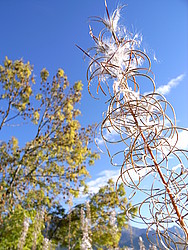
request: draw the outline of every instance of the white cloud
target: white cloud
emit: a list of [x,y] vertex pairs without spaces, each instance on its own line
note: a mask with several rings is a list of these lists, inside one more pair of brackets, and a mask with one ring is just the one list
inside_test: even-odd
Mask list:
[[[103,137],[108,141],[113,141],[116,139],[114,138],[118,136],[118,133],[109,125],[108,129],[105,129],[103,133]],[[97,145],[99,145],[99,146],[103,144],[104,142],[104,141],[101,135],[99,136],[95,139]]]
[[[109,179],[114,179],[112,180],[116,183],[117,180],[120,175],[120,169],[116,169],[118,170],[105,170],[99,173],[98,175],[99,177],[94,180],[87,182],[87,184],[89,187],[89,192],[92,193],[97,193],[102,186],[106,185]],[[141,178],[147,171],[147,169],[145,168],[137,174],[134,169],[129,170],[129,175],[131,176],[132,180],[137,181],[138,181],[140,176]],[[127,181],[131,181],[130,178],[127,173],[123,175],[123,178],[127,180]],[[119,183],[121,183],[121,180],[119,180]]]
[[[171,149],[171,146],[172,148],[175,144],[176,149],[184,150],[188,150],[188,128],[185,128],[179,131],[178,132],[178,136],[177,138],[176,133],[173,138],[171,138],[167,139],[168,143],[167,144],[163,146],[163,153],[164,155],[168,155],[168,154]],[[173,156],[171,155],[167,157],[169,158],[167,159],[173,159]],[[163,158],[163,156],[161,153],[161,158]],[[176,142],[176,140],[177,141],[177,145]],[[177,140],[178,139],[178,142]]]
[[98,145],[102,145],[104,142],[102,138],[103,137],[97,137],[95,140],[96,144]]
[[87,185],[89,186],[89,192],[93,193],[97,193],[102,186],[106,185],[109,179],[113,179],[116,182],[119,176],[120,171],[119,169],[117,170],[105,170],[99,173],[98,175],[99,177],[94,180],[92,180],[88,182],[87,181]]
[[183,79],[185,75],[183,74],[182,74],[177,77],[172,79],[165,85],[163,85],[158,88],[157,88],[156,92],[161,93],[159,94],[165,95],[169,93],[173,87],[176,87]]
[[[182,130],[178,132],[178,140],[176,146],[176,148],[181,149],[187,150],[188,148],[188,128],[185,128],[185,130]],[[171,139],[168,139],[168,143],[172,146],[176,143],[177,138],[176,135]]]
[[178,140],[177,147],[181,149],[188,149],[188,130],[183,130],[179,132],[178,135]]

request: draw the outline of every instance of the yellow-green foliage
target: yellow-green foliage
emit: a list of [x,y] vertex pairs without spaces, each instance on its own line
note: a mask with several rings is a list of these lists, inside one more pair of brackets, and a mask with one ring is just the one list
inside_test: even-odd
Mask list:
[[[10,242],[10,248],[14,249],[17,240],[20,233],[20,228],[23,222],[15,209],[19,204],[21,212],[35,211],[41,208],[49,209],[58,206],[60,201],[58,197],[66,202],[70,195],[78,197],[80,187],[86,188],[85,180],[90,175],[86,167],[98,157],[96,153],[92,152],[89,146],[92,134],[92,127],[82,128],[77,118],[81,113],[77,106],[81,99],[82,83],[79,81],[69,89],[69,83],[63,70],[59,69],[57,73],[53,78],[51,82],[48,81],[49,73],[45,68],[41,70],[41,81],[34,86],[33,69],[28,61],[25,65],[22,60],[11,61],[6,57],[3,65],[0,65],[1,103],[3,104],[0,108],[0,131],[6,125],[17,123],[23,124],[24,119],[29,129],[26,133],[30,133],[30,128],[34,133],[33,138],[25,142],[25,146],[19,147],[19,138],[13,135],[12,139],[0,143],[0,159],[1,163],[0,170],[0,219],[3,226],[0,225],[0,246],[4,246],[5,242]],[[29,234],[25,249],[32,249],[29,244],[32,240],[32,234]],[[15,220],[15,229],[10,229],[10,235],[8,238],[9,226]],[[16,237],[14,245],[10,237]],[[45,219],[45,223],[47,223],[48,215]],[[25,137],[23,132],[21,140]],[[32,220],[31,213],[28,217]],[[32,230],[32,222],[29,230]]]
[[[88,228],[88,232],[92,241],[93,246],[97,249],[113,249],[117,248],[120,240],[122,228],[125,228],[128,224],[128,219],[126,213],[128,208],[133,217],[136,213],[137,209],[132,207],[130,203],[127,203],[127,200],[125,190],[123,184],[120,184],[117,189],[117,193],[115,190],[115,183],[111,178],[106,185],[100,188],[99,193],[94,194],[89,197],[91,224]],[[69,222],[69,218],[71,217],[71,246],[74,246],[74,249],[80,249],[80,245],[82,238],[82,234],[80,217],[81,213],[81,208],[84,208],[86,215],[87,213],[87,209],[85,204],[80,204],[75,207],[71,212],[71,214],[65,214],[60,218],[54,215],[52,225],[54,227],[58,225],[57,230],[53,236],[62,246],[67,247],[69,242],[67,226]],[[116,226],[111,224],[111,213],[115,210],[116,212]],[[58,214],[60,213],[56,212]]]
[[6,57],[4,61],[3,65],[0,65],[0,71],[1,93],[1,98],[9,101],[9,105],[10,105],[14,107],[20,111],[25,111],[26,107],[30,100],[30,98],[32,94],[32,83],[35,83],[34,77],[32,75],[32,67],[28,61],[25,65],[22,60],[18,60],[14,61],[10,60]]

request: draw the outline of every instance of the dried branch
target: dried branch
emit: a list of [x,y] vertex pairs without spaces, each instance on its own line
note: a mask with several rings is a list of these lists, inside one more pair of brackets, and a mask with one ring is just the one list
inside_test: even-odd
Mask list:
[[[181,248],[186,249],[188,242],[188,191],[187,187],[188,179],[188,172],[186,168],[188,157],[188,151],[178,148],[178,141],[180,131],[188,132],[188,129],[177,127],[175,112],[171,104],[167,101],[165,97],[155,91],[155,84],[151,70],[151,62],[146,53],[140,50],[141,39],[137,34],[133,36],[123,27],[118,25],[120,14],[118,9],[110,16],[105,0],[107,19],[95,18],[106,27],[95,37],[90,27],[90,37],[94,40],[95,46],[84,53],[91,59],[87,72],[89,94],[92,83],[96,83],[97,95],[99,87],[106,96],[109,92],[110,98],[108,107],[101,125],[101,135],[108,151],[112,164],[121,166],[120,176],[117,182],[121,181],[132,190],[132,197],[138,193],[143,199],[136,205],[139,206],[139,216],[148,227],[148,236],[150,229],[154,229],[156,233],[156,239],[159,247],[163,246],[166,249],[177,249]],[[142,88],[143,81],[148,82],[148,79],[151,84],[152,88],[148,94],[144,94]],[[119,144],[122,149],[112,154],[110,153],[109,144]],[[174,225],[178,225],[184,233],[180,236],[169,229]],[[116,163],[115,159],[123,159],[120,165]],[[114,135],[113,140],[110,140],[110,133]]]

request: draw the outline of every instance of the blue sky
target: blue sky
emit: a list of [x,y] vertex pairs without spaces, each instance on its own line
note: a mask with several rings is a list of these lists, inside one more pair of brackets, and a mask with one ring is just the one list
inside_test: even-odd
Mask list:
[[[106,108],[103,97],[98,101],[91,98],[87,91],[87,87],[86,72],[89,60],[83,60],[83,53],[74,45],[77,44],[86,50],[94,44],[89,35],[89,18],[91,16],[99,16],[104,17],[105,9],[104,0],[71,0],[67,1],[59,0],[18,0],[20,1],[1,0],[0,11],[1,34],[0,45],[0,63],[6,55],[12,60],[22,58],[25,62],[29,60],[34,66],[35,75],[38,76],[41,69],[45,67],[49,70],[51,77],[55,74],[58,68],[63,68],[71,84],[80,79],[84,84],[83,96],[81,106],[82,116],[79,120],[83,126],[88,124],[101,122],[102,118],[102,113]],[[128,4],[122,11],[121,23],[127,27],[130,32],[142,34],[143,38],[142,46],[146,51],[152,61],[152,70],[155,75],[156,86],[166,97],[175,108],[178,121],[178,125],[188,127],[188,113],[187,109],[188,99],[188,4],[187,0],[130,0],[122,1],[108,0],[109,11],[112,12],[118,4]],[[111,176],[117,177],[117,171],[110,164],[107,154],[102,154],[101,159],[90,170],[92,177],[92,182],[88,182],[93,189],[104,182]],[[186,139],[183,136],[182,142],[187,148]],[[5,128],[3,133],[9,136],[8,130]],[[143,84],[143,88],[146,93],[149,89]],[[98,31],[95,23],[94,25],[94,33]]]

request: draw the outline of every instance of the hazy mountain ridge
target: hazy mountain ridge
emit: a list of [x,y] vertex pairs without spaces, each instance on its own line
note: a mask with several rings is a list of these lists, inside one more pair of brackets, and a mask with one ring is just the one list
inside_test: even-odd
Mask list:
[[[148,250],[151,243],[149,241],[146,235],[147,229],[142,229],[134,227],[132,227],[132,238],[134,250],[140,250],[139,241],[139,237],[142,237],[146,250]],[[126,246],[131,248],[132,247],[131,240],[131,233],[130,228],[126,229],[123,229],[122,231],[122,235],[120,240],[119,245],[121,248]],[[175,226],[174,226],[170,229],[171,233],[171,237],[174,238],[175,238],[175,232],[177,235],[178,233],[181,238],[183,235],[183,233],[181,229]],[[155,231],[151,229],[149,232],[148,236],[151,242],[156,243],[156,235]],[[166,249],[161,245],[160,245],[160,249]],[[179,247],[178,249],[184,249],[180,247]],[[157,249],[159,249],[158,247]]]

